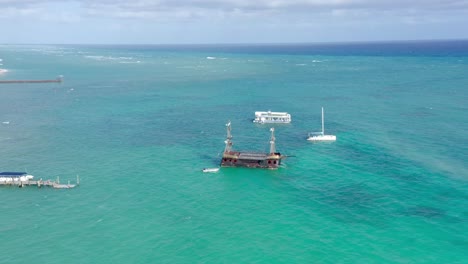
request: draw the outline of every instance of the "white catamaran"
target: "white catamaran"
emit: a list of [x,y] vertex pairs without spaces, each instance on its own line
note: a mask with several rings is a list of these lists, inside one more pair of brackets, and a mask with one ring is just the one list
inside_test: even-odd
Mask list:
[[336,136],[334,135],[325,135],[324,124],[324,110],[322,106],[322,131],[320,132],[313,132],[309,133],[307,140],[310,141],[336,141]]

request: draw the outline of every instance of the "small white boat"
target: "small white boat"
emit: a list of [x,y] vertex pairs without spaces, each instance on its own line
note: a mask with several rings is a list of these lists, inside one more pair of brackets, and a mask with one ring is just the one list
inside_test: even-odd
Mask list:
[[322,131],[320,132],[313,132],[309,133],[307,140],[316,142],[319,141],[336,141],[336,136],[334,135],[325,135],[324,124],[324,111],[322,106]]
[[202,171],[206,173],[211,173],[218,172],[219,170],[219,168],[204,168]]

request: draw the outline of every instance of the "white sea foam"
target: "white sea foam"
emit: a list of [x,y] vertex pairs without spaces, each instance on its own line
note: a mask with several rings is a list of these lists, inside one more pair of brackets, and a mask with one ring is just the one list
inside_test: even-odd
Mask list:
[[216,59],[216,57],[207,56],[206,59],[212,60]]
[[88,55],[84,56],[85,58],[97,60],[102,60],[106,57],[103,56],[95,55]]
[[109,56],[97,55],[86,55],[85,58],[100,61],[107,61],[119,63],[141,63],[141,61],[136,59],[132,57],[126,57],[122,56],[118,57]]
[[134,64],[141,63],[141,61],[137,60],[139,61],[120,61],[117,63],[128,64]]
[[6,69],[0,69],[0,74],[8,72],[8,70]]

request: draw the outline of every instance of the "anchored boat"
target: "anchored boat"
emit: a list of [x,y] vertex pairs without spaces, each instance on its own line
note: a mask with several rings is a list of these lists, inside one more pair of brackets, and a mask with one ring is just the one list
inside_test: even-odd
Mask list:
[[214,173],[219,171],[219,168],[204,168],[202,171],[206,173]]
[[324,124],[324,110],[322,106],[322,131],[320,132],[313,132],[309,133],[307,140],[310,141],[336,141],[336,136],[334,135],[325,135]]
[[253,121],[254,123],[258,123],[262,124],[267,123],[290,123],[291,121],[291,115],[286,112],[276,112],[268,111],[266,112],[262,111],[259,111],[255,112],[255,118]]
[[226,123],[227,131],[227,137],[225,143],[225,150],[224,150],[220,165],[223,167],[238,167],[261,168],[270,168],[274,169],[279,167],[283,158],[280,152],[276,152],[275,143],[274,128],[271,128],[270,149],[269,153],[245,152],[237,151],[233,151],[232,148],[231,122]]
[[23,182],[31,180],[35,177],[34,176],[27,174],[29,173],[23,172],[0,172],[0,182]]

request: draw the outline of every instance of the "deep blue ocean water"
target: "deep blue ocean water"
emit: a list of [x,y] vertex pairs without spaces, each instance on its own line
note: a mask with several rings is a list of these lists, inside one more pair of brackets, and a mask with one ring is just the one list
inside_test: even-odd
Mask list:
[[[418,42],[246,45],[150,45],[132,46],[36,45],[0,45],[0,68],[8,71],[0,74],[0,80],[29,79],[51,79],[63,74],[63,84],[0,84],[0,171],[27,171],[37,178],[54,179],[59,176],[63,183],[80,175],[81,185],[72,190],[0,187],[0,247],[3,251],[1,263],[467,263],[468,237],[468,41],[428,41]],[[253,124],[254,111],[288,111],[294,120],[289,125],[275,125],[278,151],[290,156],[279,170],[223,168],[216,174],[202,173],[201,168],[217,166],[224,147],[225,123],[232,121],[234,149],[268,151],[270,126]],[[337,141],[329,144],[309,143],[306,139],[308,132],[320,130],[321,106],[325,108],[325,131],[338,137]]]

